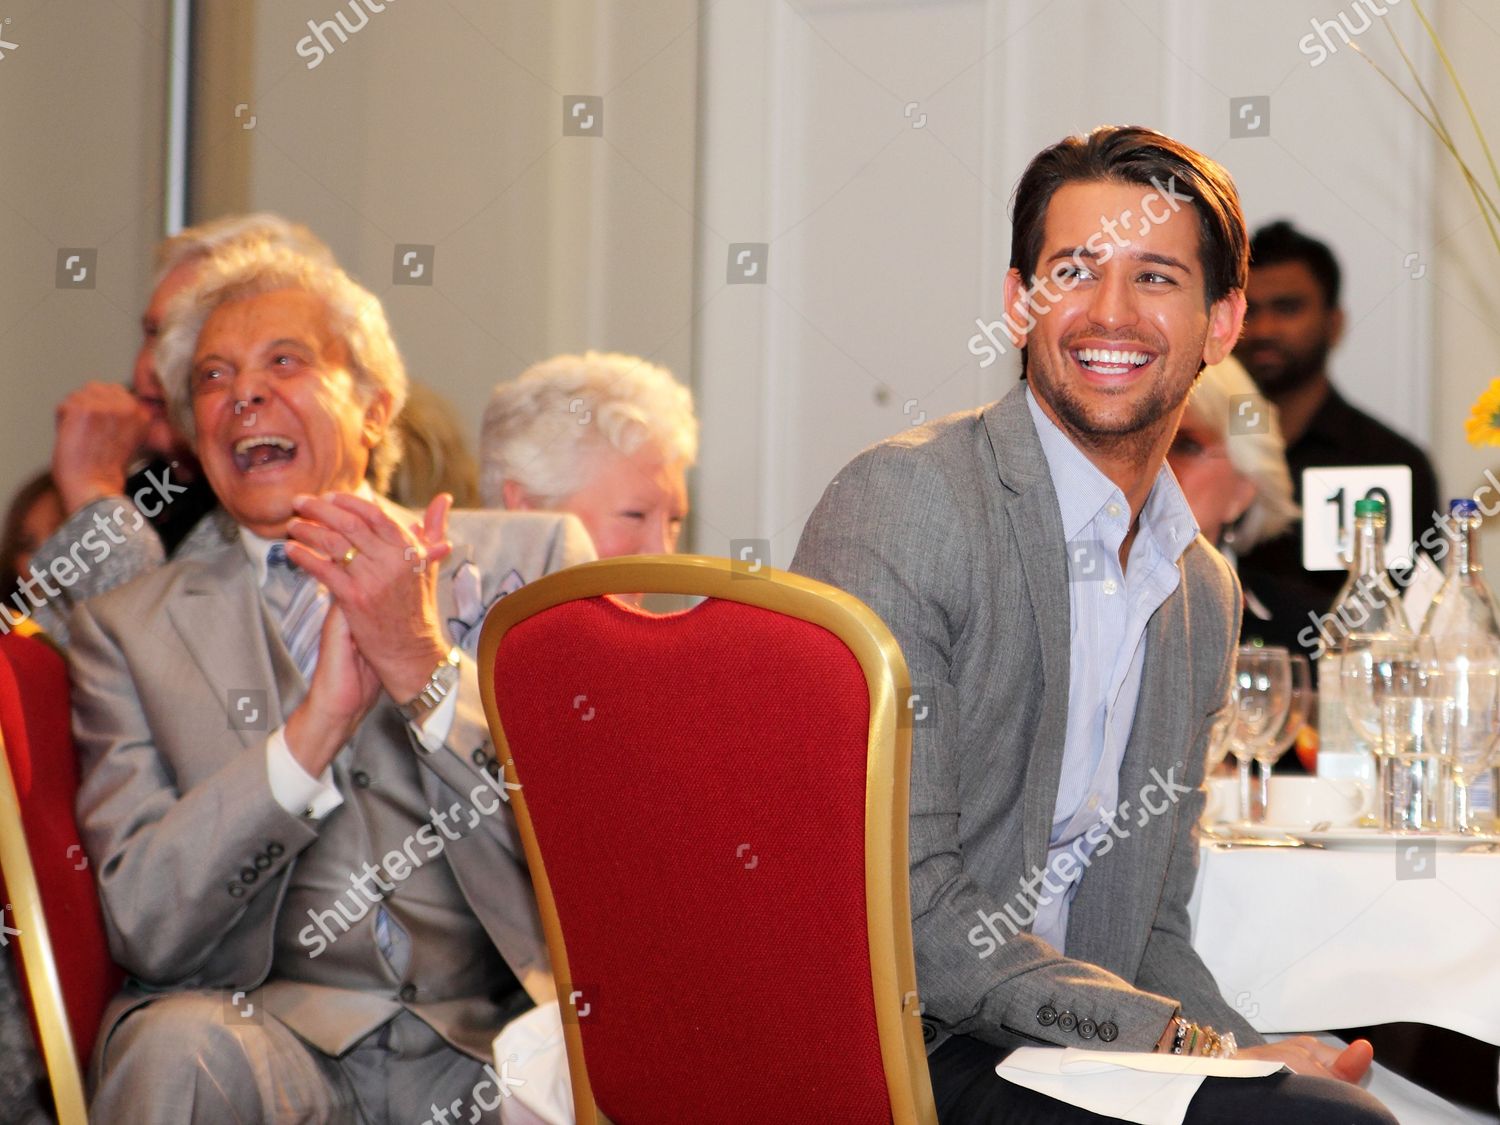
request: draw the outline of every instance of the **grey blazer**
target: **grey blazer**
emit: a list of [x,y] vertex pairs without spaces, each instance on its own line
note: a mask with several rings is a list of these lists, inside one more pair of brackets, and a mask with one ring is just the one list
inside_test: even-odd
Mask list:
[[[320,837],[315,823],[284,811],[270,794],[264,743],[306,691],[260,596],[251,565],[226,519],[215,547],[155,569],[77,608],[70,619],[74,720],[83,776],[76,804],[84,843],[95,868],[112,954],[133,978],[106,1015],[100,1047],[122,1015],[160,991],[201,988],[252,990],[270,974],[275,922],[292,865]],[[523,582],[595,556],[587,534],[575,517],[538,513],[453,512],[449,525],[455,551],[442,564],[437,595],[449,635],[466,649],[457,716],[445,748],[428,753],[385,698],[364,721],[354,740],[395,739],[421,762],[423,791],[434,809],[470,808],[469,795],[496,769],[472,658],[485,608]],[[523,855],[508,811],[478,818],[444,853],[473,911],[519,980],[539,1003],[553,995],[548,959]],[[249,690],[268,712],[254,719],[231,704]],[[330,1035],[337,1032],[338,1013],[331,1012]]]
[[[1195,879],[1207,732],[1227,693],[1240,604],[1237,582],[1224,560],[1200,537],[1180,557],[1181,585],[1152,618],[1136,719],[1121,768],[1119,797],[1131,803],[1087,867],[1070,910],[1066,958],[1031,933],[1020,881],[1044,866],[1064,747],[1070,668],[1068,570],[1058,499],[1020,386],[999,402],[913,429],[862,452],[830,484],[804,530],[792,569],[845,589],[866,602],[890,626],[910,666],[914,694],[910,826],[910,873],[916,961],[929,1051],[954,1032],[1006,1047],[1041,1043],[1102,1049],[1151,1050],[1175,1011],[1256,1044],[1262,1040],[1225,1001],[1190,943],[1187,905]],[[1024,923],[1018,935],[999,921],[1000,943],[983,924],[1008,902]]]

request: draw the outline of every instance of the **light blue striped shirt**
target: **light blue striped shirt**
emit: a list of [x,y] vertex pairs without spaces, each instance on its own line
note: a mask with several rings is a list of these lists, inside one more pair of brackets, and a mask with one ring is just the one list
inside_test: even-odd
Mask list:
[[[1147,646],[1146,625],[1182,580],[1177,561],[1199,531],[1188,504],[1169,468],[1163,463],[1141,512],[1139,529],[1122,572],[1118,554],[1130,526],[1130,508],[1122,491],[1045,415],[1028,387],[1026,397],[1058,498],[1068,555],[1070,618],[1070,673],[1065,744],[1049,842],[1049,883],[1067,883],[1061,895],[1040,887],[1033,934],[1065,952],[1069,907],[1100,833],[1087,840],[1084,833],[1115,813],[1119,799],[1119,773],[1134,720]],[[1067,851],[1083,862],[1056,866],[1056,858]]]

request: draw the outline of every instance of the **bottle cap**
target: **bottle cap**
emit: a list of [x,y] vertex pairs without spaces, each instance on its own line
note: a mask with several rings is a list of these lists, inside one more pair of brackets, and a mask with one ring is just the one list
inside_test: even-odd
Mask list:
[[1457,498],[1450,501],[1450,514],[1457,516],[1469,516],[1478,514],[1480,508],[1475,500],[1467,498]]
[[1385,506],[1382,500],[1371,498],[1363,498],[1355,501],[1354,506],[1354,515],[1356,519],[1361,517],[1385,515]]

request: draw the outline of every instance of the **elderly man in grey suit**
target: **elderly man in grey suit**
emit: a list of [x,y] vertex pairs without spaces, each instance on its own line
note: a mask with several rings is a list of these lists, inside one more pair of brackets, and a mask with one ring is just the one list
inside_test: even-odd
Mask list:
[[519,1077],[489,1062],[490,1040],[511,1017],[554,994],[537,912],[481,709],[473,652],[485,608],[527,580],[593,556],[583,527],[569,516],[472,513],[448,520],[448,497],[415,514],[376,498],[399,457],[388,427],[406,395],[405,373],[378,301],[332,265],[271,245],[252,245],[216,256],[171,310],[160,356],[166,390],[224,509],[218,542],[82,605],[71,617],[76,731],[84,762],[78,816],[98,881],[114,955],[133,978],[108,1014],[95,1061],[94,1113],[104,1122],[488,1120]]
[[1106,128],[1050,146],[1031,163],[1016,191],[1006,330],[1022,350],[1026,381],[999,402],[915,429],[863,452],[829,485],[800,542],[793,568],[863,598],[893,629],[911,669],[914,693],[910,850],[915,949],[934,1088],[943,1122],[1085,1122],[1103,1119],[997,1079],[994,1066],[1018,1045],[1229,1055],[1280,1059],[1296,1072],[1258,1080],[1207,1079],[1190,1107],[1188,1121],[1390,1122],[1387,1111],[1352,1083],[1369,1064],[1367,1043],[1340,1053],[1305,1038],[1267,1046],[1223,998],[1190,943],[1187,903],[1193,886],[1206,740],[1227,693],[1241,599],[1232,571],[1202,538],[1163,458],[1198,371],[1228,354],[1243,321],[1247,237],[1234,185],[1221,166],[1181,144],[1144,128]]

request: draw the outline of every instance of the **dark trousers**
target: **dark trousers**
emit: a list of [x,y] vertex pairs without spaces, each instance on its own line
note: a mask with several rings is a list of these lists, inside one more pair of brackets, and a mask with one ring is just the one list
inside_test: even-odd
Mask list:
[[[1190,1105],[1184,1125],[1292,1125],[1398,1125],[1396,1118],[1374,1098],[1356,1086],[1336,1080],[1283,1073],[1260,1079],[1205,1079]],[[955,1036],[944,1043],[928,1060],[940,1125],[1093,1125],[1117,1120],[1062,1103],[999,1078],[994,1071],[1005,1051],[969,1037]]]

